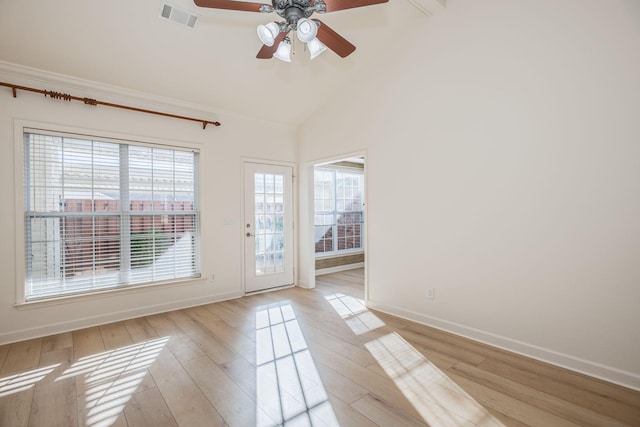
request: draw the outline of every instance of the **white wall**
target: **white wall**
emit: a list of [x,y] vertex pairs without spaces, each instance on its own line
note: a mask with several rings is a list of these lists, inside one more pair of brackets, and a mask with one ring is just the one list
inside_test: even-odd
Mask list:
[[[104,87],[96,83],[78,81],[60,76],[46,75],[3,62],[0,66],[0,81],[57,91],[182,115],[189,115],[222,122],[222,126],[202,128],[202,124],[98,106],[86,106],[81,103],[50,99],[34,93],[19,91],[14,99],[9,88],[0,88],[0,142],[2,149],[0,160],[0,199],[4,205],[0,212],[0,342],[8,342],[116,320],[234,297],[242,295],[242,183],[241,160],[245,157],[295,163],[295,132],[290,128],[221,113],[194,111],[186,106],[158,104],[159,99],[135,94],[135,98],[124,90]],[[16,174],[21,174],[22,166],[14,164],[14,119],[26,120],[93,130],[99,134],[103,132],[180,141],[199,146],[201,151],[201,212],[202,272],[205,279],[184,285],[146,289],[131,293],[112,293],[97,299],[70,301],[57,305],[26,309],[15,309],[17,272],[16,267],[16,239],[23,239],[22,230],[16,230],[15,194],[23,190],[16,185]],[[205,280],[215,273],[215,281]]]
[[[640,389],[640,100],[640,2],[633,0],[604,1],[600,0],[448,0],[446,10],[409,29],[396,51],[384,52],[380,64],[326,105],[302,128],[299,164],[351,151],[367,150],[369,305],[374,307]],[[302,210],[303,260],[311,252],[309,216]],[[308,168],[302,168],[301,189],[308,182]],[[426,288],[435,288],[435,300],[426,299]]]

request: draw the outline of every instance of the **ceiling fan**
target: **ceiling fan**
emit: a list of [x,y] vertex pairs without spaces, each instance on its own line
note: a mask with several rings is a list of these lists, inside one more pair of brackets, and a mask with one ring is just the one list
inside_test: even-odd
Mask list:
[[388,0],[273,0],[271,5],[267,4],[232,0],[194,0],[195,4],[200,7],[266,13],[274,12],[285,20],[281,22],[271,22],[265,25],[258,26],[257,33],[263,45],[256,57],[262,59],[269,59],[273,57],[287,62],[291,62],[291,42],[287,34],[294,30],[299,40],[307,44],[312,60],[328,48],[332,50],[341,57],[346,57],[355,51],[356,47],[318,19],[309,19],[316,12],[322,14],[328,12],[373,5],[388,2]]

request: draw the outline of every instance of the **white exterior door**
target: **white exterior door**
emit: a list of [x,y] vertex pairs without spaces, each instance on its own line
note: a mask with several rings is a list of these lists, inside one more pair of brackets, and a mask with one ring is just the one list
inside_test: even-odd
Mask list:
[[253,292],[293,284],[294,280],[293,267],[293,197],[292,167],[245,162],[244,166],[245,190],[245,221],[244,225],[245,255],[245,292]]

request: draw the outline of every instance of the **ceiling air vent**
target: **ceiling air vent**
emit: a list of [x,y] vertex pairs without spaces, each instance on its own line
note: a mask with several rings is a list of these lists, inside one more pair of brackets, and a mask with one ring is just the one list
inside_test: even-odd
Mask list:
[[198,16],[191,13],[187,11],[181,10],[163,2],[160,15],[161,17],[188,27],[194,28],[198,18]]

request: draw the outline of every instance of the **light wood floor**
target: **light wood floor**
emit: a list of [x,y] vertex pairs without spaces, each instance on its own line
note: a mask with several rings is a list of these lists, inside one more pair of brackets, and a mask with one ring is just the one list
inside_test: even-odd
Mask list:
[[495,426],[640,426],[640,394],[629,390],[469,341],[420,325],[364,309],[359,300],[363,293],[362,269],[318,277],[317,290],[288,289],[26,341],[0,347],[0,427],[37,426],[177,426],[192,427],[225,425],[245,427],[278,425],[307,426]]

